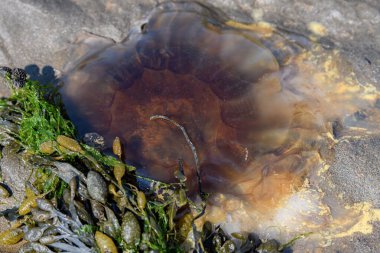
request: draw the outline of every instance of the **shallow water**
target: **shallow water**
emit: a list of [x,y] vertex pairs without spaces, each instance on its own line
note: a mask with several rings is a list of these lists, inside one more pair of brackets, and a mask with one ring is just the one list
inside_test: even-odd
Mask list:
[[[163,181],[172,181],[180,159],[184,161],[186,174],[190,189],[196,189],[197,184],[193,154],[180,130],[168,122],[149,119],[154,115],[165,115],[184,127],[197,150],[205,190],[211,194],[210,205],[206,219],[230,224],[229,230],[256,230],[265,234],[270,226],[283,227],[297,233],[329,227],[332,223],[328,211],[321,201],[321,197],[317,190],[307,188],[309,180],[319,180],[320,172],[334,158],[333,146],[345,136],[362,136],[378,130],[378,112],[374,105],[379,96],[377,90],[368,84],[360,84],[348,65],[340,55],[338,50],[327,50],[305,37],[292,35],[276,29],[268,24],[241,24],[231,21],[221,12],[196,3],[171,3],[161,5],[154,10],[142,27],[133,31],[126,39],[119,43],[91,43],[87,53],[81,53],[79,59],[71,63],[62,79],[64,84],[61,91],[67,111],[82,135],[87,132],[97,132],[104,136],[109,148],[117,135],[121,138],[125,148],[125,159],[138,166],[141,173]],[[359,121],[357,115],[368,115]]]

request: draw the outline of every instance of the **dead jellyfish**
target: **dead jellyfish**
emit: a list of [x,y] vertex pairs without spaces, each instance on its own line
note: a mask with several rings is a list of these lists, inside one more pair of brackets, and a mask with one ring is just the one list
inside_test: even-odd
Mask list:
[[360,93],[354,86],[346,85],[333,73],[325,74],[328,62],[320,63],[304,50],[304,39],[296,42],[292,39],[265,26],[240,26],[227,20],[225,15],[202,4],[194,2],[162,3],[151,14],[139,31],[134,31],[120,43],[99,44],[72,64],[63,76],[62,98],[69,116],[76,125],[80,135],[94,131],[104,136],[108,149],[117,135],[124,144],[126,161],[137,166],[138,172],[166,182],[175,182],[174,173],[182,159],[190,189],[196,189],[195,163],[192,152],[181,131],[174,125],[162,120],[150,120],[153,115],[163,115],[183,126],[197,149],[204,187],[207,192],[234,196],[247,202],[258,210],[262,209],[271,210],[304,183],[305,175],[320,163],[321,156],[328,154],[333,142],[331,135],[333,123],[341,120],[343,116],[355,112],[360,105],[365,106],[367,102],[358,99],[348,105],[344,102]]
[[[64,78],[64,86],[61,92],[69,115],[77,125],[80,135],[89,132],[98,132],[110,142],[116,135],[121,137],[125,147],[126,159],[140,167],[149,175],[160,180],[173,181],[174,172],[180,159],[184,160],[187,175],[194,175],[192,153],[180,131],[166,122],[150,121],[152,115],[164,115],[177,122],[185,128],[198,151],[205,184],[220,188],[233,177],[238,177],[246,168],[253,154],[260,151],[260,144],[256,143],[260,131],[271,129],[288,129],[289,119],[283,115],[276,115],[275,105],[270,109],[260,104],[264,101],[272,100],[271,104],[276,104],[276,96],[282,90],[278,74],[279,66],[273,54],[255,38],[247,36],[240,31],[226,26],[219,14],[199,4],[165,4],[154,11],[139,33],[133,33],[121,43],[114,44],[83,58]],[[271,147],[264,152],[273,151],[275,147]]]

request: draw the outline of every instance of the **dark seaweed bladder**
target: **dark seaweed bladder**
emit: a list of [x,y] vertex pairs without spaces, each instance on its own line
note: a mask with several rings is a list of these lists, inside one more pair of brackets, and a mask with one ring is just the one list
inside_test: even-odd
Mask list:
[[[124,145],[125,160],[138,166],[140,172],[156,179],[171,182],[175,181],[174,176],[179,160],[183,160],[190,190],[196,187],[195,164],[191,150],[180,130],[168,121],[150,120],[151,116],[163,115],[183,126],[197,149],[204,186],[207,191],[232,194],[236,196],[244,196],[254,202],[264,197],[275,203],[283,193],[291,192],[293,184],[302,184],[302,178],[312,162],[317,159],[307,151],[313,150],[318,155],[322,153],[321,148],[329,149],[319,134],[326,132],[327,120],[333,110],[320,108],[325,93],[318,91],[311,81],[304,79],[310,69],[305,68],[304,75],[297,78],[297,67],[286,65],[286,54],[277,49],[263,46],[279,44],[274,41],[263,41],[260,36],[227,25],[225,16],[199,3],[179,2],[159,5],[138,32],[133,32],[122,42],[109,44],[84,55],[64,74],[61,93],[68,114],[77,127],[80,135],[90,132],[96,132],[104,136],[108,148],[116,136],[120,137]],[[301,89],[296,88],[306,83]]]

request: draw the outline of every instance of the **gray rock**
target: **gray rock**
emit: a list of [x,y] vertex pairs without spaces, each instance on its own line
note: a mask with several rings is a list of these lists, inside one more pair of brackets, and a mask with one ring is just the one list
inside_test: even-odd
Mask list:
[[0,162],[1,173],[4,184],[10,187],[12,194],[12,198],[9,198],[2,200],[1,210],[4,210],[8,208],[11,208],[21,202],[24,196],[25,188],[25,183],[32,175],[32,169],[30,165],[24,162],[21,155],[17,153],[19,146],[15,143],[10,143],[4,147],[2,151],[2,158]]
[[[10,92],[9,81],[4,77],[9,74],[10,74],[11,69],[9,68],[0,66],[0,97],[6,97],[10,96]],[[1,59],[1,54],[0,57]]]
[[335,191],[338,192],[343,193],[343,198],[349,203],[361,202],[368,201],[373,204],[375,208],[380,208],[380,172],[379,168],[380,160],[380,138],[377,137],[341,142],[336,148],[336,159],[334,164],[328,170],[327,174],[336,187]]
[[[333,216],[339,216],[341,212],[345,211],[344,206],[362,202],[369,202],[375,208],[380,208],[380,184],[380,173],[379,169],[380,159],[380,137],[375,136],[359,139],[351,139],[339,142],[335,149],[335,160],[330,167],[324,176],[326,179],[320,182],[318,186],[324,193],[324,203],[332,208],[330,210]],[[376,221],[373,225],[373,233],[366,235],[356,233],[350,236],[333,240],[330,246],[326,247],[322,252],[341,252],[348,253],[371,252],[377,252],[378,244],[378,240],[380,233],[380,223]],[[302,252],[302,248],[296,245],[295,252]],[[337,196],[342,194],[342,200]]]
[[380,84],[380,26],[380,2],[376,0],[354,1],[332,0],[322,0],[317,2],[308,0],[277,0],[273,1],[263,0],[259,0],[255,2],[254,7],[262,11],[264,20],[277,24],[279,26],[298,33],[305,34],[309,33],[307,29],[307,24],[313,21],[318,22],[327,28],[327,34],[325,39],[334,42],[348,57],[357,73],[362,79],[369,81],[378,85]]
[[[139,27],[148,13],[160,0],[67,0],[59,1],[37,0],[2,0],[0,6],[0,65],[15,67],[24,67],[32,78],[44,82],[56,82],[56,76],[70,57],[68,49],[80,34],[94,34],[120,41],[126,36],[132,27]],[[208,2],[220,8],[235,20],[242,21],[263,20],[274,24],[283,29],[306,35],[310,33],[307,27],[309,22],[319,22],[327,28],[327,34],[321,42],[325,45],[338,47],[344,54],[361,80],[373,83],[380,87],[380,0],[322,0],[318,1],[306,0],[258,0],[254,1],[238,0],[209,0]],[[375,207],[380,207],[379,190],[380,139],[376,137],[362,140],[355,140],[342,143],[336,147],[336,160],[327,175],[336,186],[338,191],[344,193],[344,199],[349,202],[370,201]],[[374,252],[378,251],[379,224],[375,224],[373,235],[360,235],[347,239],[339,239],[323,252]],[[20,188],[29,171],[14,154],[6,154],[6,148],[0,165],[7,174],[4,178],[16,188]],[[15,176],[11,173],[26,169],[23,173]],[[335,191],[326,194],[334,195]],[[0,89],[0,95],[5,95]]]

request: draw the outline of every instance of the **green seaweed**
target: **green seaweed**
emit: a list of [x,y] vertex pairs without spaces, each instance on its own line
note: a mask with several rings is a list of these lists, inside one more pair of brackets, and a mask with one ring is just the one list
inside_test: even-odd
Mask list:
[[[109,156],[103,154],[99,151],[94,148],[87,145],[83,145],[83,146],[87,153],[91,155],[97,162],[110,167],[113,167],[122,163],[121,161],[116,159],[115,157]],[[134,171],[136,168],[132,166],[128,165],[126,165],[126,169],[129,171]]]
[[38,168],[35,172],[35,178],[36,178],[33,184],[39,192],[44,193],[49,193],[47,197],[48,198],[56,197],[59,198],[63,195],[64,190],[68,187],[68,184],[61,180],[60,179],[57,175],[53,174],[49,168]]
[[83,225],[78,231],[78,234],[92,234],[96,232],[98,228],[99,227],[92,225],[87,224]]
[[290,248],[294,245],[296,241],[304,238],[309,236],[314,233],[313,232],[309,232],[307,233],[303,233],[298,235],[294,237],[284,244],[280,245],[279,250],[282,251],[288,248]]
[[21,118],[19,134],[20,141],[35,152],[38,152],[40,144],[46,141],[55,140],[58,135],[64,135],[72,137],[76,134],[72,122],[64,118],[58,105],[56,98],[49,102],[44,97],[48,92],[52,93],[54,90],[52,86],[42,86],[37,83],[39,82],[27,80],[23,88],[13,89],[13,92],[9,100],[13,102],[15,106],[21,114]]

